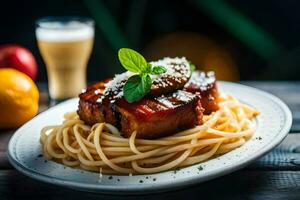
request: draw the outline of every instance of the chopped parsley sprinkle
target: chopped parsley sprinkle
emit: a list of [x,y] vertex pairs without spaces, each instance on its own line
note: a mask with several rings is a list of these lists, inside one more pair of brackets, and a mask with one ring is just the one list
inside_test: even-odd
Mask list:
[[197,168],[199,171],[203,170],[203,168],[200,164]]

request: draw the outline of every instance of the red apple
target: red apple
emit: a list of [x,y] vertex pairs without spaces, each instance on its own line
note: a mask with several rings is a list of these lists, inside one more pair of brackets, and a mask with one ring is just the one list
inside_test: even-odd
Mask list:
[[36,79],[37,71],[37,63],[32,53],[26,48],[16,44],[8,44],[4,45],[0,45],[0,68],[6,67],[4,68],[10,67],[16,69],[26,74],[34,80]]

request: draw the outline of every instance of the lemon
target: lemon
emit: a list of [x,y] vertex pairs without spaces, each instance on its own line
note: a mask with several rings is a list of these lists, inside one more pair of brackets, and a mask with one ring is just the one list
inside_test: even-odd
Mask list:
[[38,111],[38,107],[39,93],[37,87],[30,77],[25,74],[14,69],[8,68],[2,68],[0,71],[0,128],[15,128],[23,124],[30,119],[35,116]]

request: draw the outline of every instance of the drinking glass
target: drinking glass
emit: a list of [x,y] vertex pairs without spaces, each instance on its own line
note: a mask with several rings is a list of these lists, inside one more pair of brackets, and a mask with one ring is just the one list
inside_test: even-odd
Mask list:
[[55,100],[62,100],[77,96],[86,86],[86,68],[93,48],[94,38],[94,21],[91,19],[83,17],[44,17],[36,21],[36,36],[39,50],[41,54],[47,69],[49,93],[51,98]]

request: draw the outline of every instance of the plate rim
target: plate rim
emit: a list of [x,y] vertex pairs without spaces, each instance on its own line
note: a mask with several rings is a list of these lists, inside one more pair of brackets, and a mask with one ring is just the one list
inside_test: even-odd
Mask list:
[[[41,114],[39,114],[15,131],[8,144],[7,155],[9,162],[20,172],[32,178],[43,182],[79,190],[90,191],[111,194],[117,191],[121,194],[154,193],[165,191],[174,190],[180,188],[185,187],[206,181],[231,173],[240,169],[266,154],[282,142],[289,132],[292,125],[292,114],[289,108],[284,102],[274,95],[256,88],[239,83],[236,83],[224,81],[218,81],[218,83],[230,85],[237,87],[241,87],[252,90],[269,99],[276,103],[282,110],[285,116],[285,121],[283,127],[272,141],[265,146],[251,158],[244,158],[238,163],[233,163],[228,166],[206,173],[204,177],[199,178],[198,176],[181,178],[179,181],[161,183],[155,182],[152,184],[135,184],[134,187],[123,185],[107,185],[91,183],[83,183],[61,179],[52,177],[45,174],[41,174],[23,166],[14,156],[12,151],[14,142],[18,135],[22,134],[22,129],[25,129],[31,121]],[[75,98],[72,98],[44,111],[41,113],[49,112],[53,109],[75,100]]]

